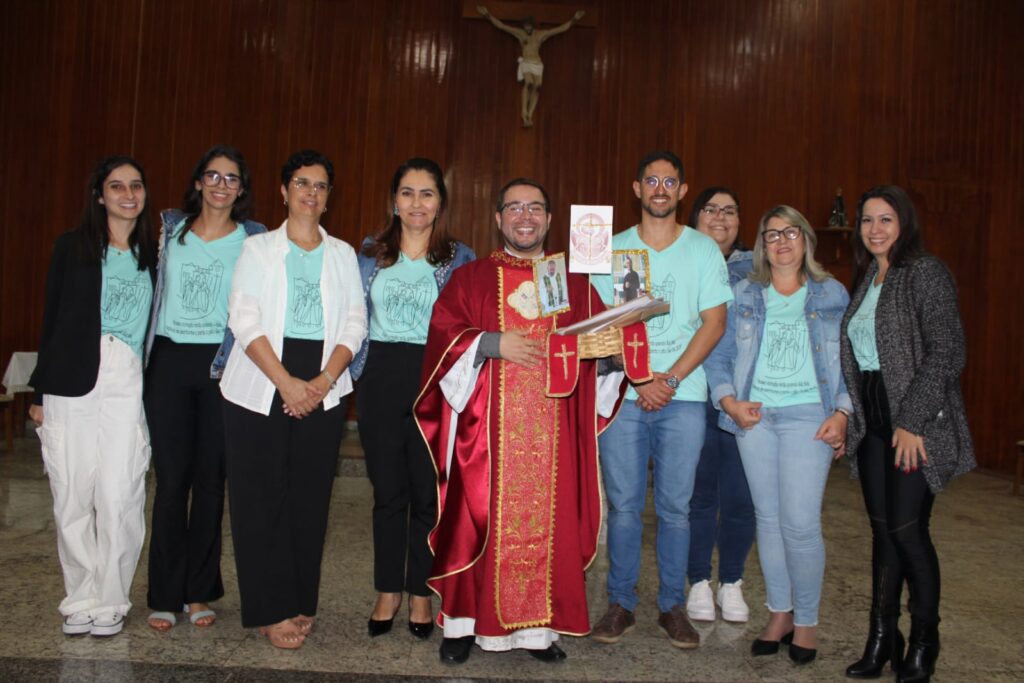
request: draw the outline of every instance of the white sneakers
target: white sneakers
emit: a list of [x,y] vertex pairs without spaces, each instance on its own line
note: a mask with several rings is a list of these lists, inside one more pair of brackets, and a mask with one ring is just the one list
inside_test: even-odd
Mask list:
[[65,617],[62,626],[63,633],[67,635],[80,635],[90,633],[93,621],[92,615],[86,611],[81,611]]
[[715,603],[709,581],[703,580],[696,584],[692,585],[686,603],[686,609],[688,617],[692,620],[697,621],[714,621],[716,617]]
[[115,612],[106,613],[96,616],[87,611],[80,611],[64,618],[62,626],[63,633],[67,635],[77,635],[90,634],[94,636],[112,636],[121,632],[124,625],[124,616]]
[[722,617],[725,621],[743,623],[747,622],[749,618],[749,609],[743,597],[742,590],[742,578],[734,583],[720,584],[715,601],[721,610]]
[[124,616],[116,612],[109,612],[104,614],[94,617],[90,631],[91,636],[112,636],[121,632],[124,624]]
[[749,609],[743,597],[742,590],[742,580],[727,584],[719,584],[717,595],[713,596],[709,580],[703,580],[691,586],[686,605],[687,614],[691,620],[710,622],[716,619],[716,604],[721,610],[724,621],[743,623],[749,620]]

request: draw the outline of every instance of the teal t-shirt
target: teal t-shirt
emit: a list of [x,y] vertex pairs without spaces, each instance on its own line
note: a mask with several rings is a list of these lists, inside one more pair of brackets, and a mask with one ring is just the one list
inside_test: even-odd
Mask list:
[[101,334],[116,336],[129,346],[141,357],[148,321],[153,291],[152,282],[148,272],[138,270],[137,260],[131,250],[123,251],[108,245],[102,263],[101,314]]
[[[666,373],[682,354],[701,325],[700,312],[728,302],[733,299],[725,261],[716,243],[709,237],[686,226],[675,242],[660,252],[651,249],[640,238],[636,226],[613,236],[613,250],[647,250],[652,289],[651,294],[670,302],[671,312],[649,319],[646,323],[651,350],[652,370]],[[706,401],[708,388],[703,367],[699,367],[682,380],[674,395],[674,400]],[[613,303],[612,275],[594,275],[591,282],[607,306]],[[637,400],[637,393],[631,386],[626,395],[626,399]]]
[[749,400],[762,403],[765,408],[775,408],[821,402],[810,344],[810,338],[805,315],[807,289],[805,285],[788,297],[778,293],[772,285],[765,290],[766,318],[753,378]]
[[872,282],[868,286],[867,291],[858,309],[850,319],[847,330],[854,355],[861,371],[876,371],[880,369],[875,333],[875,315],[879,297],[883,284],[876,285]]
[[177,225],[165,248],[167,249],[162,298],[155,334],[171,338],[175,343],[219,344],[223,341],[228,318],[228,298],[231,288],[231,278],[246,235],[244,228],[240,225],[231,233],[208,243],[190,231],[185,234],[185,244],[180,244],[177,237],[185,223],[181,222]]
[[369,338],[373,341],[425,344],[433,305],[438,295],[434,266],[425,258],[410,260],[401,251],[395,264],[378,272],[370,288],[372,308],[369,324]]
[[316,340],[324,340],[323,309],[320,285],[323,263],[324,245],[322,241],[315,249],[307,252],[289,240],[289,249],[286,259],[286,275],[288,286],[287,306],[284,330],[285,338]]

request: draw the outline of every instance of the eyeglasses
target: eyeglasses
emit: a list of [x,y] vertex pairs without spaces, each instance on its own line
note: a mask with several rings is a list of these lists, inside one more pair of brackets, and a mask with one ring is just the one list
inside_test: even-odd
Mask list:
[[239,189],[241,182],[240,176],[232,174],[223,175],[217,171],[211,170],[203,173],[201,177],[203,185],[210,187],[216,187],[223,181],[227,188],[232,190]]
[[720,206],[708,203],[699,211],[703,214],[709,217],[716,217],[720,215],[727,218],[734,218],[738,216],[738,207],[734,205]]
[[777,242],[784,236],[788,240],[792,241],[798,239],[802,234],[802,230],[798,227],[792,225],[781,230],[765,230],[762,234],[763,239],[766,244]]
[[514,216],[519,216],[526,212],[533,216],[544,216],[547,212],[547,207],[544,203],[538,202],[534,202],[527,204],[520,202],[510,202],[502,206],[502,211],[506,212]]
[[294,188],[300,192],[311,191],[315,194],[326,193],[331,189],[327,182],[315,182],[305,178],[297,177],[298,178],[293,178],[291,182]]
[[654,175],[643,178],[642,183],[651,189],[656,189],[660,184],[667,190],[673,190],[680,185],[680,180],[677,178],[669,176],[661,179]]

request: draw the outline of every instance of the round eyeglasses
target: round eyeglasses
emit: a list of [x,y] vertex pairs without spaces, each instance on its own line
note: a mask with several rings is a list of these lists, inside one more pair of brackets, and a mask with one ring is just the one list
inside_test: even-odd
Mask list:
[[642,183],[652,190],[657,188],[660,184],[667,190],[673,190],[680,185],[680,179],[670,176],[661,179],[654,175],[643,178]]

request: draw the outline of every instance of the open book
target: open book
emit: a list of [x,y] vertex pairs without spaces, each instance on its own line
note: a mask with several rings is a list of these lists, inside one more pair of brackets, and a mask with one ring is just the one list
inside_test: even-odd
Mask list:
[[559,335],[578,335],[594,333],[613,328],[620,328],[668,312],[671,304],[659,298],[655,298],[648,294],[644,294],[615,308],[611,308],[587,319],[558,330]]

